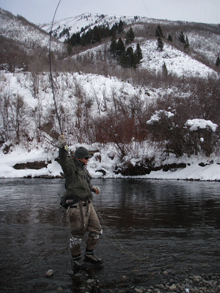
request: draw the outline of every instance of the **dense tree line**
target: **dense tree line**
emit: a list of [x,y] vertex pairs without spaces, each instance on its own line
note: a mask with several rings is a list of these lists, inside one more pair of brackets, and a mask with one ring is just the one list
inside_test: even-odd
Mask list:
[[[110,47],[110,51],[113,57],[116,58],[122,67],[129,67],[136,68],[137,66],[140,62],[143,57],[142,56],[142,52],[139,43],[136,44],[136,48],[134,52],[132,45],[126,48],[122,38],[119,38],[116,42],[116,35],[113,35],[112,38]],[[130,28],[126,35],[126,44],[128,44],[134,41],[134,33],[132,28]]]
[[[83,46],[100,42],[104,39],[109,38],[107,37],[112,37],[113,35],[122,34],[124,30],[124,25],[123,21],[118,22],[120,23],[115,23],[110,29],[108,25],[95,26],[93,29],[82,29],[81,32],[75,33],[71,35],[73,36],[67,38],[64,42],[72,46],[79,45]],[[64,34],[66,34],[67,36],[66,28]]]

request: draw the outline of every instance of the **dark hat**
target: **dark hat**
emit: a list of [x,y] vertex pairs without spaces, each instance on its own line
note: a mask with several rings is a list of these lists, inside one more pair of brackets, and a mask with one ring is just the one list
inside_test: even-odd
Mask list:
[[91,156],[86,148],[82,147],[80,147],[76,149],[75,153],[75,157],[79,159],[86,158],[90,158]]

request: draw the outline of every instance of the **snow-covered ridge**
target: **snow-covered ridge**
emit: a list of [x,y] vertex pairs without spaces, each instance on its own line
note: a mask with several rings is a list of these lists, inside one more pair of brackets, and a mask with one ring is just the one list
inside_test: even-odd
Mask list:
[[[190,54],[181,51],[175,48],[172,43],[166,42],[167,34],[164,40],[164,47],[163,52],[158,52],[156,39],[148,38],[136,38],[134,42],[140,42],[143,58],[141,67],[158,73],[165,61],[168,72],[180,76],[186,75],[201,77],[215,73],[214,69],[208,69],[208,65],[204,65],[203,63],[198,61],[198,57],[202,60],[201,55],[213,65],[219,53],[218,48],[218,44],[220,44],[220,31],[217,26],[212,30],[212,25],[201,25],[197,24],[189,23],[153,19],[145,17],[133,16],[124,16],[84,13],[84,14],[72,17],[62,20],[53,22],[53,31],[57,33],[57,37],[65,29],[69,29],[70,36],[74,33],[80,32],[82,28],[85,29],[92,28],[96,25],[105,25],[110,27],[116,23],[122,21],[127,25],[131,25],[135,32],[144,32],[150,24],[150,30],[154,31],[157,25],[160,24],[162,28],[167,30],[166,34],[171,30],[174,38],[177,39],[181,29],[185,28],[184,33],[188,38],[190,45]],[[51,29],[51,23],[36,26],[25,20],[21,17],[17,17],[6,11],[0,9],[0,35],[17,41],[23,43],[27,50],[39,47],[44,47],[48,48],[49,44],[49,33]],[[65,46],[59,41],[64,41],[68,36],[64,35],[57,41],[53,40],[51,44],[51,49],[60,52],[66,51]],[[98,46],[105,46],[98,44],[91,51],[97,52],[99,50]],[[85,54],[81,52],[79,55]]]
[[[62,31],[63,29],[68,28],[70,33],[70,35],[80,32],[82,28],[91,28],[91,30],[94,26],[109,25],[110,29],[115,23],[119,23],[120,21],[121,20],[127,24],[131,24],[136,22],[137,20],[133,17],[135,16],[126,16],[106,15],[100,14],[84,13],[84,14],[77,16],[58,21],[55,21],[53,25],[53,32],[56,32],[58,36]],[[45,24],[39,25],[40,28],[46,30],[44,31],[50,32],[52,23],[47,23],[49,24]],[[60,40],[64,41],[66,37],[65,36],[60,39]]]
[[[214,63],[219,53],[218,46],[220,43],[220,30],[217,25],[207,24],[201,24],[185,22],[154,19],[146,17],[134,16],[106,15],[100,14],[84,13],[84,14],[77,16],[72,17],[58,21],[55,21],[53,27],[53,31],[56,32],[58,37],[61,32],[65,29],[69,29],[70,36],[74,33],[81,32],[81,28],[82,29],[88,28],[93,29],[96,24],[96,26],[107,25],[111,28],[111,26],[121,21],[129,26],[131,25],[134,31],[145,31],[150,24],[152,29],[152,25],[156,27],[157,25],[161,25],[162,29],[168,27],[167,30],[171,30],[177,39],[179,34],[182,29],[187,36],[189,40],[190,46],[193,50],[201,56],[205,56],[210,62]],[[46,24],[39,25],[39,27],[50,33],[51,27],[51,23]],[[63,41],[68,37],[65,35],[60,38],[61,41]]]
[[[37,26],[26,21],[21,17],[17,17],[6,11],[0,9],[0,35],[1,35],[9,39],[12,39],[24,44],[27,50],[40,47],[44,47],[49,48],[49,42],[50,38],[48,33],[38,28]],[[63,51],[64,46],[61,42],[52,40],[51,45],[51,50],[56,51]]]

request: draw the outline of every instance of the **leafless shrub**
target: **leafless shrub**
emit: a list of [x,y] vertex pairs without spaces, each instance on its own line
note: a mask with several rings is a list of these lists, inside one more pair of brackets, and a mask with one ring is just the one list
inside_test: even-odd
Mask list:
[[30,123],[30,119],[27,117],[31,116],[30,111],[28,107],[24,102],[23,98],[19,95],[13,96],[4,92],[0,97],[0,112],[1,126],[0,130],[1,140],[4,141],[10,140],[18,143],[33,139],[28,126]]
[[203,153],[208,157],[211,155],[215,148],[217,144],[219,137],[219,133],[212,130],[211,127],[207,126],[207,127],[203,129],[199,128],[198,129],[193,131],[188,128],[185,129],[185,142],[184,146],[186,152],[189,156],[193,154],[198,155],[199,153]]
[[[13,40],[5,38],[4,36],[0,36],[0,69],[7,69],[8,71],[13,72],[14,72],[16,67],[21,68],[25,70],[29,62],[30,58],[27,54],[27,53],[23,47],[23,45],[21,46],[20,47],[19,43]],[[7,65],[6,68],[4,68],[4,65]]]
[[[157,114],[157,119],[152,120],[152,123],[148,123],[148,130],[151,135],[151,139],[153,140],[166,142],[166,153],[172,152],[176,154],[176,156],[180,156],[186,152],[189,156],[193,154],[198,154],[198,152],[203,152],[208,157],[214,150],[219,138],[219,131],[214,132],[210,129],[200,129],[193,132],[185,127],[185,122],[189,119],[201,119],[208,120],[220,126],[219,109],[220,105],[218,100],[219,94],[219,90],[218,81],[214,79],[207,80],[198,80],[193,82],[195,82],[190,96],[185,98],[175,97],[172,96],[159,98],[155,104],[152,112]],[[172,115],[167,115],[167,113],[172,113]]]

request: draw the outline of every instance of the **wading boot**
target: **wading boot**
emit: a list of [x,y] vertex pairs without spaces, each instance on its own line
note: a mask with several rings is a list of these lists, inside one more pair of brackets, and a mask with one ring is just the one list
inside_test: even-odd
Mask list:
[[81,262],[81,256],[79,255],[77,256],[72,256],[71,262],[71,266],[74,273],[78,272],[80,270],[84,267],[84,263]]
[[99,258],[96,256],[95,256],[93,251],[86,251],[84,261],[87,262],[97,265],[99,265],[103,264],[103,261]]

